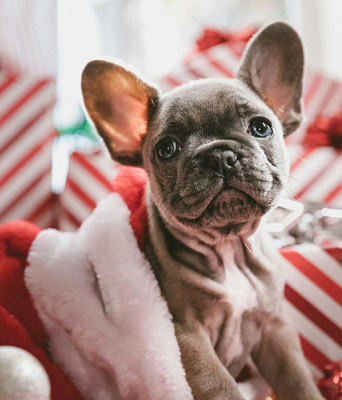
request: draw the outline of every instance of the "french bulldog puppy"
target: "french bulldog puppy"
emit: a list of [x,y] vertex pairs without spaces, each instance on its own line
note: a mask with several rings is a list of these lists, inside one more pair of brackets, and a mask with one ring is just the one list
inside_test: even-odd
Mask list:
[[145,253],[157,278],[172,315],[187,380],[196,400],[243,400],[235,380],[250,356],[280,400],[318,400],[322,398],[312,379],[303,356],[297,334],[282,312],[283,284],[281,273],[281,257],[269,245],[269,239],[262,227],[262,219],[276,204],[285,189],[289,170],[289,163],[283,138],[295,131],[302,121],[303,47],[297,34],[288,24],[276,22],[259,31],[248,44],[236,79],[204,79],[186,84],[162,95],[157,87],[122,65],[100,60],[89,62],[82,75],[82,88],[85,107],[114,159],[123,164],[144,167],[150,177],[146,195],[150,231]]

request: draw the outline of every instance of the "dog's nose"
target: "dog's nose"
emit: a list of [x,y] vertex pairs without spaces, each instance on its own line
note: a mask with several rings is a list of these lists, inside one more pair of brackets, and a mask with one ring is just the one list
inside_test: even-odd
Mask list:
[[234,165],[237,160],[237,156],[233,151],[229,150],[215,150],[211,155],[208,165],[216,172],[221,175],[225,176],[230,173]]
[[222,161],[224,165],[224,166],[228,167],[232,167],[235,163],[237,159],[237,155],[233,152],[229,150],[227,150],[223,152],[222,157]]

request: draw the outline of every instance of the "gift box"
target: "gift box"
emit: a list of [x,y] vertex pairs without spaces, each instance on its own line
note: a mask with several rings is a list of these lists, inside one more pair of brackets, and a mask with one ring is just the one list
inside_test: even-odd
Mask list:
[[284,248],[280,250],[285,262],[285,268],[284,273],[286,278],[285,295],[285,311],[293,321],[300,334],[301,344],[306,357],[316,378],[321,377],[324,367],[333,360],[342,360],[342,240],[334,240],[319,245],[308,243]]
[[56,136],[52,115],[56,97],[54,79],[27,76],[6,71],[0,71],[0,194],[0,223],[13,219],[25,219],[45,228],[53,225],[53,211],[56,201],[51,189],[51,152],[53,140]]
[[57,134],[53,121],[53,110],[56,100],[57,45],[55,35],[57,25],[55,0],[45,1],[43,5],[39,0],[32,1],[2,2],[0,17],[0,189],[0,223],[15,219],[26,219],[44,228],[54,225],[54,213],[56,199],[51,190],[51,153],[53,140]]
[[300,145],[289,145],[288,149],[291,161],[291,166],[290,175],[285,196],[300,201],[313,201],[323,203],[333,207],[342,207],[342,150],[331,146],[307,147]]
[[99,200],[104,197],[112,191],[112,183],[117,170],[116,163],[112,160],[104,149],[95,146],[93,149],[75,151],[70,157],[69,171],[66,180],[65,188],[60,195],[58,226],[60,230],[67,231],[73,231],[77,229],[85,219],[89,216]]

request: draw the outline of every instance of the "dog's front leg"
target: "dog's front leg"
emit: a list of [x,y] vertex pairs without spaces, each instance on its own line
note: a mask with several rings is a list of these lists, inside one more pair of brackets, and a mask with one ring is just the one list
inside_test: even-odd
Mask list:
[[284,319],[276,318],[264,325],[263,335],[261,343],[253,352],[253,359],[262,374],[274,391],[279,400],[323,400],[323,399],[313,380],[302,351],[298,336],[293,327]]
[[181,358],[186,374],[186,378],[191,388],[195,400],[243,400],[235,381],[220,361],[215,352],[208,334],[200,324],[196,326],[189,326],[181,325],[176,323],[175,326],[177,338],[181,352]]

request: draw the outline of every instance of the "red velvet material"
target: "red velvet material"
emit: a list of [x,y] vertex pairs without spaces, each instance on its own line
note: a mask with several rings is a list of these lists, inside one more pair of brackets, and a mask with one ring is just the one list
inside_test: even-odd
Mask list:
[[[15,315],[19,323],[24,326],[28,333],[34,340],[35,344],[40,347],[44,347],[45,341],[44,328],[35,310],[31,299],[25,286],[23,273],[26,265],[27,254],[32,242],[41,229],[28,222],[22,221],[11,221],[0,226],[0,306],[6,309],[11,315]],[[1,337],[4,333],[0,331]]]
[[52,363],[47,356],[47,347],[44,328],[38,316],[24,282],[24,271],[27,261],[28,252],[32,242],[40,231],[38,227],[26,221],[11,221],[0,225],[0,345],[19,347],[33,354],[42,364],[48,373],[51,385],[51,400],[79,400],[83,399],[70,380],[58,366]]
[[137,239],[138,245],[141,251],[144,250],[148,233],[147,209],[145,203],[145,189],[148,179],[146,171],[140,168],[132,167],[120,166],[113,185],[113,191],[119,193],[125,202],[128,208],[131,212],[130,223]]

